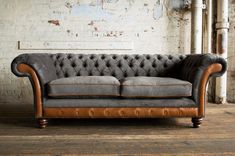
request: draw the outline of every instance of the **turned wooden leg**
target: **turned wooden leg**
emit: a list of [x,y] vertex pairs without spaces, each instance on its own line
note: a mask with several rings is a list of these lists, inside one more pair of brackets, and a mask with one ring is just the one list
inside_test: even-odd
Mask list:
[[195,128],[199,128],[202,122],[202,118],[201,117],[197,118],[199,117],[194,117],[196,118],[192,118],[193,127]]
[[39,118],[41,119],[37,119],[38,124],[39,128],[45,128],[47,126],[48,120],[43,118]]

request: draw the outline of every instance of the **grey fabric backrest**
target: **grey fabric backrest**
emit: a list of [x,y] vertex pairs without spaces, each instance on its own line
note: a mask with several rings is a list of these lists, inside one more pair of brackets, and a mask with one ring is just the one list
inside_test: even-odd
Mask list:
[[172,70],[178,64],[187,56],[183,55],[161,55],[157,54],[153,55],[127,55],[105,54],[64,54],[60,53],[58,54],[50,54],[50,58],[51,57],[55,66],[56,72],[57,77],[59,78],[75,76],[113,76],[120,80],[126,77],[135,76],[157,76],[162,77],[167,76],[176,71]]
[[46,84],[48,82],[57,78],[57,77],[54,71],[56,70],[53,64],[52,60],[49,55],[50,54],[39,53],[36,53],[32,54],[22,54],[17,57],[12,61],[11,68],[13,72],[14,73],[18,76],[22,77],[28,75],[23,75],[26,73],[20,73],[17,69],[17,65],[21,63],[26,64],[30,66],[35,69],[36,72],[39,77],[40,81],[42,84]]
[[227,69],[227,64],[225,59],[217,55],[213,54],[199,54],[195,55],[191,54],[193,55],[187,55],[187,57],[182,61],[180,66],[177,67],[178,74],[176,76],[177,78],[191,82],[193,84],[193,88],[192,97],[198,104],[200,98],[199,96],[200,88],[200,84],[204,71],[211,65],[215,63],[218,63],[222,65],[222,70],[219,72],[215,73],[209,76],[221,76]]
[[28,65],[34,69],[36,73],[39,78],[40,83],[42,91],[42,95],[44,98],[46,94],[46,90],[44,89],[45,85],[46,84],[52,80],[58,79],[55,71],[56,70],[52,60],[49,54],[43,53],[35,53],[33,54],[22,54],[18,56],[12,61],[11,65],[11,69],[14,74],[20,77],[25,77],[25,76],[29,77],[30,80],[34,89],[35,86],[33,85],[31,76],[27,73],[22,73],[19,71],[18,70],[17,66],[20,64],[24,64]]

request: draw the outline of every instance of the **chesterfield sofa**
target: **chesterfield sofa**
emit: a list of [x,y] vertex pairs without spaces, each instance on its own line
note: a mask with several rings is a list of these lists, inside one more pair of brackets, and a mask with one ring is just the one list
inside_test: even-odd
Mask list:
[[226,70],[227,65],[225,60],[217,55],[209,54],[181,55],[160,55],[156,54],[152,55],[127,55],[105,54],[72,54],[60,53],[56,54],[42,53],[33,53],[29,54],[22,54],[16,57],[12,62],[11,67],[12,71],[16,76],[23,77],[28,77],[31,82],[34,96],[35,114],[38,124],[40,128],[45,128],[49,119],[54,118],[158,118],[181,117],[190,117],[194,127],[196,128],[200,126],[202,119],[205,115],[205,98],[207,81],[212,76],[221,76]]

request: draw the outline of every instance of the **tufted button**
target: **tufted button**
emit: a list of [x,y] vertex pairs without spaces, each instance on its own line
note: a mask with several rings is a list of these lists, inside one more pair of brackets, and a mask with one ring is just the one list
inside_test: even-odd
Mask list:
[[123,60],[127,60],[128,58],[128,56],[126,54],[123,58],[125,59]]
[[95,64],[95,67],[98,67],[99,65],[97,61]]
[[94,55],[92,55],[91,54],[90,59],[94,59]]
[[135,59],[137,59],[138,61],[139,57],[138,54],[137,56],[136,54]]
[[80,76],[81,75],[79,71],[76,75],[76,76]]
[[69,54],[67,57],[67,59],[71,59],[73,57]]
[[111,66],[109,62],[107,62],[106,65],[108,67],[110,67]]
[[76,111],[75,112],[76,116],[80,116],[78,115],[80,114],[79,109],[75,109]]
[[77,65],[76,64],[75,62],[72,62],[71,65],[73,68]]
[[59,59],[61,57],[58,55],[57,54],[56,59]]
[[167,116],[168,114],[168,109],[164,109],[164,116]]
[[61,109],[59,112],[60,115],[63,115],[64,113],[63,109],[62,111]]
[[125,113],[121,108],[119,111],[119,114],[122,118],[125,114]]
[[81,55],[77,58],[82,59],[84,57]]
[[83,64],[83,67],[87,68],[85,67],[87,67],[87,63],[85,61]]
[[138,118],[140,115],[140,110],[138,109],[135,110],[135,114]]
[[117,66],[120,68],[122,67],[122,64],[119,62]]
[[111,74],[114,78],[116,76],[115,72],[114,72]]
[[133,63],[130,63],[129,66],[132,67],[133,67]]
[[150,58],[149,54],[148,56],[147,54],[146,59],[149,60]]
[[89,113],[89,116],[92,117],[96,114],[95,113],[93,109],[91,108],[88,113]]
[[157,58],[159,60],[163,59],[162,58],[162,56],[158,55]]
[[153,62],[152,67],[155,68],[156,66],[155,62],[154,64]]
[[127,72],[124,72],[124,77],[127,77],[128,76]]
[[115,59],[118,57],[115,55],[113,55],[112,58]]
[[150,107],[149,111],[148,109],[149,115],[151,115],[151,117],[154,112]]
[[101,58],[103,61],[105,59],[105,55],[102,55]]
[[64,67],[62,66],[64,65],[62,61],[59,65],[61,66],[59,67]]
[[183,57],[181,54],[179,57],[182,61]]
[[140,66],[142,69],[144,67],[144,63],[141,63]]
[[172,60],[173,58],[170,54],[168,57],[169,60]]
[[167,68],[168,66],[165,62],[164,64],[164,68]]
[[70,75],[66,72],[65,74],[64,72],[64,76],[67,77]]
[[105,116],[110,116],[110,113],[108,109],[105,109],[104,112]]

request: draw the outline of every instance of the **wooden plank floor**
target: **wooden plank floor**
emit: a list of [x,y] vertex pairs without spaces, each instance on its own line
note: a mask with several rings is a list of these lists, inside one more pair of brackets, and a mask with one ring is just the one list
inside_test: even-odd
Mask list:
[[203,122],[202,127],[198,129],[191,128],[191,122],[189,118],[167,119],[84,119],[70,120],[62,119],[50,120],[49,126],[45,129],[38,129],[34,127],[35,125],[31,106],[12,106],[0,104],[0,155],[14,155],[18,154],[27,155],[43,154],[56,155],[142,155],[226,155],[235,155],[235,104],[218,105],[212,104],[207,104],[206,115],[207,115]]

